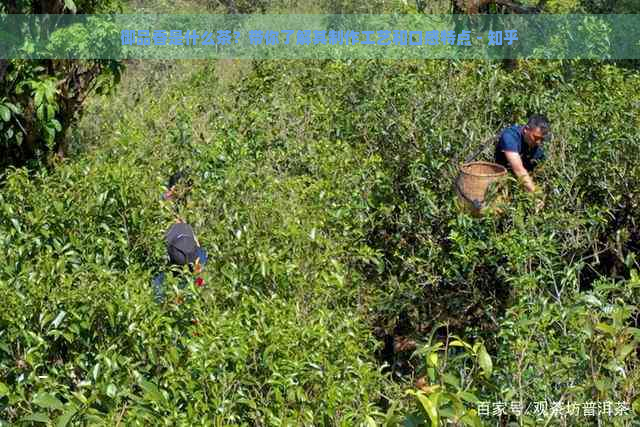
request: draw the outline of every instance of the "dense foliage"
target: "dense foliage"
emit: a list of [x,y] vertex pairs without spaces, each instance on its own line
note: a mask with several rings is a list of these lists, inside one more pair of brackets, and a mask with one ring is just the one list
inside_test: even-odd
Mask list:
[[[640,414],[640,193],[640,102],[638,69],[591,61],[519,61],[514,72],[488,61],[370,61],[132,62],[117,93],[89,99],[83,119],[69,134],[75,153],[53,169],[8,169],[0,195],[0,425],[54,424],[59,425],[490,425],[635,425]],[[510,198],[506,210],[475,219],[459,210],[452,187],[458,163],[485,139],[510,123],[522,122],[533,112],[547,113],[554,135],[548,146],[548,160],[534,178],[546,196],[543,210],[512,179],[507,182]],[[168,281],[166,300],[156,301],[150,278],[166,266],[163,234],[178,215],[191,223],[211,258],[199,287],[186,270]],[[183,206],[160,200],[168,176],[187,166],[194,184]],[[612,413],[584,414],[588,403],[611,403]],[[493,404],[489,415],[478,413],[486,402]],[[506,404],[504,414],[492,412],[498,402]],[[557,401],[564,405],[560,414],[550,410]],[[516,407],[530,409],[520,417],[513,414]]]
[[[240,62],[228,62],[197,68],[172,87],[147,89],[149,82],[177,77],[185,69],[159,64],[139,71],[138,82],[125,87],[116,107],[98,103],[77,135],[112,135],[94,150],[48,174],[11,173],[3,190],[2,244],[6,259],[1,276],[3,309],[2,355],[4,415],[10,422],[25,416],[81,419],[142,420],[163,416],[167,421],[211,419],[266,423],[293,422],[347,424],[411,412],[399,389],[420,377],[420,397],[442,393],[438,405],[457,395],[471,423],[476,401],[542,400],[635,402],[638,382],[638,195],[638,135],[628,131],[640,124],[622,94],[639,90],[639,76],[613,67],[589,63],[525,63],[518,73],[507,73],[491,63],[454,62],[263,62],[248,70]],[[510,208],[502,216],[473,219],[458,212],[450,186],[457,158],[471,151],[484,136],[539,109],[548,112],[555,127],[549,162],[537,177],[547,195],[547,208],[535,215],[532,202],[514,184]],[[163,264],[161,235],[172,220],[173,210],[159,199],[162,183],[179,163],[196,170],[195,188],[181,215],[194,224],[204,245],[213,252],[204,288],[175,289],[169,301],[156,306],[148,280]],[[471,347],[460,355],[442,346],[456,332]],[[413,359],[397,344],[400,336],[417,341],[418,351]],[[574,417],[567,422],[582,426],[590,419]]]
[[[9,165],[37,164],[47,159],[49,154],[54,153],[63,158],[66,151],[67,131],[81,116],[85,101],[90,94],[108,92],[119,79],[122,67],[120,62],[109,60],[73,61],[65,60],[12,60],[0,59],[0,147],[4,154],[0,164],[0,170]],[[0,14],[52,14],[75,13],[85,14],[114,12],[121,9],[121,3],[117,0],[104,1],[82,0],[28,1],[5,1],[0,7]],[[106,30],[103,25],[72,31],[61,30],[52,31],[53,24],[51,20],[42,19],[33,31],[37,33],[36,39],[49,40],[53,43],[64,38],[74,37],[86,43],[101,43],[105,38]],[[0,15],[0,20],[6,20],[10,26],[18,26],[18,21],[12,20],[11,15]],[[29,53],[30,46],[26,44],[21,49]],[[12,36],[4,33],[3,38]],[[19,33],[17,27],[13,33]]]
[[[449,380],[454,389],[462,384],[491,401],[575,401],[606,400],[630,402],[638,392],[638,293],[637,256],[639,245],[638,178],[638,115],[627,107],[629,101],[619,94],[638,91],[639,75],[592,63],[524,63],[516,73],[506,73],[495,65],[482,63],[303,63],[287,67],[271,62],[257,64],[254,78],[242,86],[234,107],[244,115],[219,114],[233,119],[229,127],[246,131],[257,153],[289,152],[287,140],[300,144],[326,137],[347,143],[382,161],[381,176],[367,199],[367,238],[353,243],[358,252],[347,263],[367,274],[365,299],[369,321],[391,335],[410,334],[419,340],[442,320],[469,338],[482,337],[498,360],[494,362],[494,383],[471,376]],[[547,194],[547,209],[538,213],[518,188],[512,188],[513,201],[506,215],[475,220],[458,214],[451,187],[457,159],[477,148],[477,143],[509,123],[521,121],[535,111],[546,111],[553,120],[555,139],[550,146],[551,159],[537,177]],[[400,375],[421,370],[410,362],[400,363],[396,354],[392,359]],[[568,383],[577,384],[575,389],[563,388]]]

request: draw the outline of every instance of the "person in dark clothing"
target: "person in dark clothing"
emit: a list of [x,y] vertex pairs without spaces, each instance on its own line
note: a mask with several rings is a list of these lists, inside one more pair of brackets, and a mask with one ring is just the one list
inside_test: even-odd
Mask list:
[[[165,240],[167,247],[167,252],[170,266],[183,266],[187,265],[191,273],[196,274],[195,283],[198,286],[203,286],[204,282],[202,278],[198,276],[202,271],[208,259],[207,252],[200,245],[190,225],[180,220],[171,226],[165,236]],[[163,285],[165,278],[165,273],[161,272],[153,278],[152,282],[156,301],[161,302],[164,298],[164,290]],[[186,281],[182,280],[180,287],[186,286]]]
[[515,174],[522,182],[526,190],[530,192],[536,192],[536,187],[530,175],[530,174],[545,157],[545,155],[542,144],[549,134],[549,125],[548,120],[543,116],[535,115],[531,117],[526,125],[514,125],[504,129],[501,133],[495,148],[495,162],[504,166]]
[[182,222],[178,222],[170,228],[165,237],[169,258],[172,265],[189,265],[190,270],[194,271],[194,265],[206,258],[204,251],[200,246],[192,228],[189,224]]

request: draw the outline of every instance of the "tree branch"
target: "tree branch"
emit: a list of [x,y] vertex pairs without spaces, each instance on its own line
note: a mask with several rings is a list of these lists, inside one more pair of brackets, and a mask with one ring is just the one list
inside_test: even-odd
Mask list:
[[478,14],[481,8],[485,7],[492,4],[508,7],[513,12],[517,14],[528,14],[539,13],[547,0],[540,0],[538,6],[534,7],[528,7],[514,1],[508,0],[453,0],[453,9],[454,13]]
[[[534,7],[530,7],[524,6],[518,3],[513,2],[509,0],[493,0],[493,3],[507,7],[514,11],[515,13],[522,14],[530,14],[539,13],[541,9],[538,8],[538,6]],[[542,2],[546,2],[546,0],[542,0]]]

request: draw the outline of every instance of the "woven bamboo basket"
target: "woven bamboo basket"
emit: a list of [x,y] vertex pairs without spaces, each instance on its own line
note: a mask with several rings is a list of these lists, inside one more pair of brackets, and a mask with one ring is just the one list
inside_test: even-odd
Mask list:
[[487,162],[477,161],[461,165],[459,174],[456,180],[456,189],[460,203],[474,214],[480,215],[486,207],[485,198],[488,187],[505,177],[507,173],[506,168],[498,164]]

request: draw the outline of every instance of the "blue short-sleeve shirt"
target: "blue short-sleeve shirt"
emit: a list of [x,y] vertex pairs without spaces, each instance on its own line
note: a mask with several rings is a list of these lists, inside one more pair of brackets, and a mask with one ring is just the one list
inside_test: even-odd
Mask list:
[[525,126],[519,125],[513,125],[503,130],[496,145],[495,156],[496,163],[501,164],[510,170],[510,165],[503,151],[515,152],[520,154],[524,167],[529,171],[534,170],[538,163],[546,157],[543,149],[540,145],[532,149],[525,141],[522,131]]

